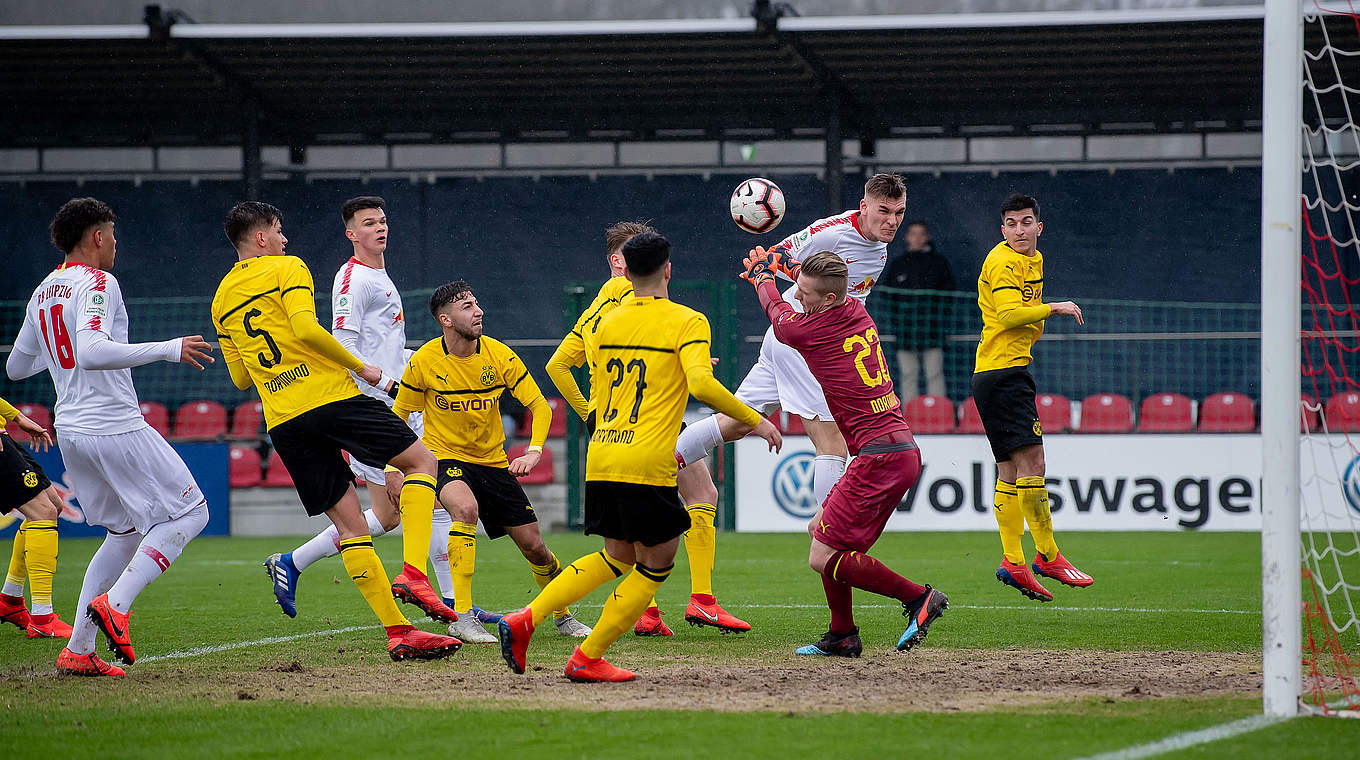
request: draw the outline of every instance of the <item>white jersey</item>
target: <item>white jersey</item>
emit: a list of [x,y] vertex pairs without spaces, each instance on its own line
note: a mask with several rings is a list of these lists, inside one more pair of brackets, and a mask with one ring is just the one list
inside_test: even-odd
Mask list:
[[[357,355],[365,361],[379,366],[386,376],[398,381],[403,374],[407,358],[404,312],[401,297],[385,270],[371,267],[352,257],[336,273],[332,290],[332,331],[349,330],[358,333]],[[384,401],[389,407],[393,405],[394,398],[361,380],[356,383],[364,393]]]
[[[15,342],[15,351],[39,358],[36,366],[45,366],[53,381],[57,396],[53,426],[60,432],[87,435],[114,435],[130,432],[148,426],[140,411],[130,368],[101,370],[81,369],[76,358],[78,334],[83,331],[101,332],[117,343],[126,343],[129,335],[129,322],[118,281],[113,275],[83,264],[64,264],[43,280],[29,300],[23,325]],[[179,347],[175,340],[174,361],[179,359]],[[155,357],[169,360],[167,343],[166,356]]]
[[[786,238],[771,249],[801,263],[807,257],[821,251],[831,251],[844,260],[848,269],[848,295],[864,302],[879,279],[887,261],[887,243],[867,240],[859,228],[859,210],[850,210],[839,215],[818,220],[796,233]],[[784,293],[784,299],[801,313],[802,307],[793,296],[797,287],[790,287]]]

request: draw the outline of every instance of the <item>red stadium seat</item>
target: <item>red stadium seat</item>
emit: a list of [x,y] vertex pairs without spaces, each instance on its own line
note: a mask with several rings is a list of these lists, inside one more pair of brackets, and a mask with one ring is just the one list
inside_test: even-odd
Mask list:
[[168,438],[170,434],[170,418],[168,410],[164,405],[157,402],[142,401],[139,406],[141,413],[151,427],[163,436]]
[[[53,419],[52,413],[46,406],[41,404],[23,403],[16,406],[17,410],[36,423],[51,431]],[[6,431],[16,442],[25,443],[31,440],[29,434],[19,429],[16,423],[10,423],[5,427]]]
[[1301,419],[1301,432],[1312,432],[1318,430],[1320,426],[1320,420],[1318,406],[1317,402],[1310,396],[1302,393],[1300,411]]
[[1089,433],[1127,433],[1133,429],[1133,415],[1131,402],[1127,397],[1117,394],[1097,394],[1086,397],[1081,403],[1081,418],[1079,431]]
[[963,434],[980,434],[985,432],[974,398],[970,396],[961,406],[960,421],[956,432]]
[[1172,393],[1157,393],[1143,399],[1140,405],[1138,428],[1138,432],[1188,432],[1194,429],[1193,409],[1192,400],[1182,394]]
[[261,463],[261,458],[258,452],[253,448],[233,446],[230,450],[229,473],[229,485],[233,488],[246,488],[258,486],[262,480]]
[[1243,394],[1230,392],[1222,392],[1213,394],[1204,400],[1200,407],[1199,428],[1200,432],[1252,432],[1255,428],[1255,416],[1254,405],[1250,397]]
[[276,449],[270,454],[266,471],[261,485],[268,487],[293,487],[293,482]]
[[180,406],[176,412],[172,437],[178,439],[212,439],[227,434],[227,413],[225,407],[214,401],[193,401]]
[[1040,419],[1042,433],[1047,434],[1054,434],[1068,432],[1071,426],[1071,403],[1066,397],[1059,394],[1037,394],[1036,399],[1036,409]]
[[1324,409],[1324,418],[1329,432],[1351,432],[1360,431],[1360,393],[1348,392],[1335,395],[1328,400]]
[[230,437],[247,439],[259,437],[262,431],[263,417],[263,405],[259,400],[245,402],[237,406],[233,412],[230,433]]
[[[533,468],[527,476],[518,479],[522,485],[541,485],[553,483],[555,478],[552,453],[550,449],[544,448],[538,465]],[[513,461],[527,452],[528,444],[512,446],[507,453],[508,460]]]
[[915,397],[904,404],[902,410],[903,416],[915,434],[933,434],[952,433],[956,427],[954,406],[951,400],[943,396],[925,395]]
[[[549,437],[561,438],[566,436],[567,428],[567,414],[576,414],[569,406],[564,399],[557,397],[547,397],[546,399],[552,409],[552,420],[548,433]],[[532,413],[526,412],[514,436],[520,438],[530,438],[532,431]]]

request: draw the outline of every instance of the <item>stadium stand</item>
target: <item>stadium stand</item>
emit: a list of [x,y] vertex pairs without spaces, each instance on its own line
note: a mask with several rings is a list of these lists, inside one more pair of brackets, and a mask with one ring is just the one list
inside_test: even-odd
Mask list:
[[1068,398],[1059,394],[1046,393],[1036,395],[1036,407],[1040,420],[1043,433],[1052,434],[1068,432],[1072,424],[1072,417],[1071,404]]
[[1137,432],[1189,432],[1194,430],[1194,417],[1193,402],[1185,395],[1174,393],[1158,393],[1147,397],[1140,403]]
[[959,425],[956,432],[962,434],[979,434],[986,433],[978,412],[974,398],[970,396],[965,400],[961,406]]
[[1249,397],[1243,394],[1231,392],[1220,392],[1207,397],[1199,407],[1199,431],[1204,432],[1252,432],[1256,426],[1254,402]]
[[1101,393],[1086,397],[1081,403],[1079,432],[1090,433],[1127,433],[1133,430],[1133,413],[1131,401],[1123,395],[1110,393]]
[[[568,406],[563,398],[556,397],[545,397],[552,410],[552,421],[548,433],[549,437],[558,438],[565,437],[567,433],[567,415],[574,413]],[[516,438],[530,438],[532,429],[532,415],[527,412],[523,416],[515,433]]]
[[[542,452],[540,462],[526,476],[518,479],[522,485],[541,485],[553,483],[555,479],[553,456],[550,449],[545,447]],[[512,461],[526,453],[528,448],[527,444],[511,446],[507,453],[508,459]]]
[[267,487],[293,487],[293,482],[277,451],[275,450],[270,452],[264,477],[260,485]]
[[924,395],[915,397],[904,404],[902,413],[915,434],[941,434],[954,432],[956,426],[955,419],[955,410],[951,400],[943,396]]
[[179,407],[175,413],[174,424],[171,437],[178,440],[212,440],[227,433],[227,412],[224,406],[214,401],[199,400],[187,403]]
[[240,439],[250,439],[257,438],[264,432],[263,423],[263,405],[259,400],[245,402],[237,406],[233,412],[230,433],[230,437]]
[[233,488],[246,488],[258,486],[262,481],[261,459],[260,454],[254,448],[239,446],[234,446],[230,448],[229,471],[229,485]]
[[1334,432],[1353,432],[1360,431],[1360,393],[1349,392],[1334,395],[1327,402],[1324,409],[1324,416],[1328,430]]
[[170,435],[170,416],[167,407],[163,404],[153,401],[142,401],[139,406],[141,413],[151,427],[167,439]]

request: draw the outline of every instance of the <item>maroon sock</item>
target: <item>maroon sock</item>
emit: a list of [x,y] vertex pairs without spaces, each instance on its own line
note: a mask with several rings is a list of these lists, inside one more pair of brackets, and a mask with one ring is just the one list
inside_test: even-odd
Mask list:
[[827,601],[831,614],[830,632],[838,634],[845,634],[855,630],[852,608],[852,595],[851,588],[848,584],[834,580],[824,575],[822,581]]
[[834,579],[854,587],[899,600],[905,604],[912,602],[925,593],[925,588],[897,574],[874,558],[862,552],[854,551],[840,551],[831,557],[827,565]]

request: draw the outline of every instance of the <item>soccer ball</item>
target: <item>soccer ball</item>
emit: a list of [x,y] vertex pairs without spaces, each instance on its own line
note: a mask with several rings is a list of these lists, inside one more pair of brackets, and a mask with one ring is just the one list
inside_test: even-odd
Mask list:
[[762,178],[751,178],[740,183],[732,193],[730,204],[731,215],[737,226],[746,231],[755,234],[769,232],[779,224],[785,213],[785,199],[782,190],[772,181]]

